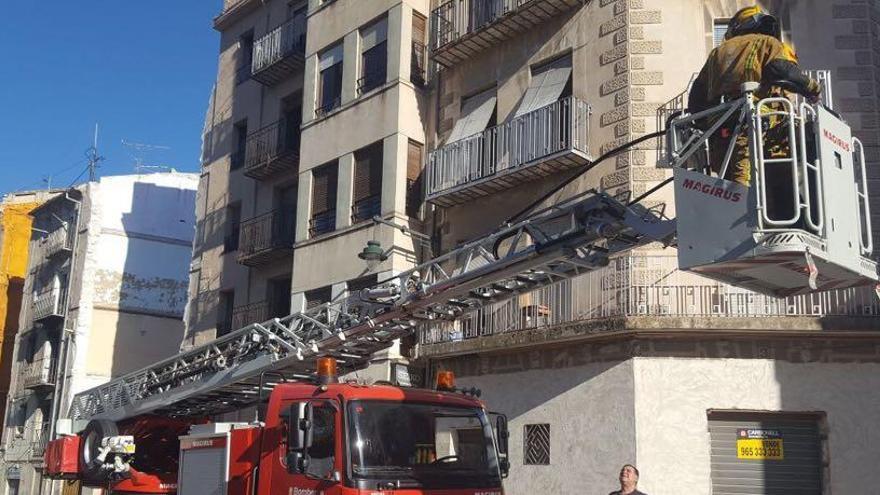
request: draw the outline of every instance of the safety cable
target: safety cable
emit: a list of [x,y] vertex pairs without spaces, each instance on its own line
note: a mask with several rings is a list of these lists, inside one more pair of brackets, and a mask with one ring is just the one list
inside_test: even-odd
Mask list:
[[573,175],[534,201],[514,215],[507,219],[503,224],[511,224],[524,215],[575,180],[591,170],[601,163],[620,154],[641,143],[665,135],[665,130],[642,136],[632,141],[623,144],[607,152],[594,161],[590,163]]

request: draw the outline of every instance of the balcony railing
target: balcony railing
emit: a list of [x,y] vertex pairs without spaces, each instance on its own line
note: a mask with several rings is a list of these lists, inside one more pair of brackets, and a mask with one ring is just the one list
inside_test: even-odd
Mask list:
[[54,386],[57,362],[56,360],[49,358],[35,360],[33,363],[23,363],[19,370],[21,382],[24,388],[34,389]]
[[30,450],[32,459],[42,461],[50,438],[49,436],[50,430],[49,422],[45,422],[40,425],[40,427],[33,430],[33,435],[31,438],[31,446]]
[[253,323],[259,323],[267,321],[272,317],[270,313],[270,305],[268,301],[253,303],[237,307],[233,310],[232,321],[232,329],[238,329]]
[[244,174],[258,180],[267,178],[286,171],[295,172],[299,162],[300,140],[300,128],[286,119],[282,119],[266,126],[250,134],[246,139],[245,165]]
[[475,135],[444,146],[429,154],[424,175],[427,181],[426,199],[438,205],[447,206],[462,203],[471,199],[495,193],[539,176],[548,176],[560,170],[580,166],[588,162],[589,126],[590,105],[573,97],[568,97]]
[[60,253],[68,253],[72,250],[74,234],[74,229],[71,226],[59,228],[53,231],[43,238],[36,242],[36,254],[42,258],[51,258]]
[[454,323],[431,325],[420,330],[421,344],[443,343],[564,324],[581,323],[617,317],[688,317],[711,318],[805,317],[837,316],[875,318],[880,314],[880,304],[871,289],[850,289],[779,299],[736,288],[678,270],[676,256],[635,254],[614,260],[607,267],[482,309]]
[[433,58],[442,65],[447,66],[453,65],[540,23],[565,13],[575,7],[584,5],[582,0],[449,0],[434,10],[431,15],[431,25],[432,35],[431,46]]
[[277,27],[261,38],[254,45],[252,68],[252,78],[265,85],[272,86],[280,82],[304,67],[304,58],[306,39],[306,22],[304,17],[294,17]]
[[34,323],[35,322],[52,318],[63,318],[66,308],[66,290],[58,285],[54,285],[36,294],[33,300],[33,310],[32,315]]
[[375,195],[355,202],[352,206],[352,223],[355,223],[371,219],[375,216],[381,213],[381,195]]
[[238,262],[248,266],[257,266],[271,262],[289,255],[293,246],[295,227],[295,212],[287,209],[278,209],[251,219],[241,223],[238,251]]
[[316,109],[315,113],[317,118],[319,118],[324,116],[335,109],[341,106],[341,96],[337,96],[333,98],[328,100],[322,105]]
[[336,227],[336,209],[332,209],[327,211],[313,215],[310,221],[310,227],[309,229],[310,237],[314,237],[326,233],[334,231]]

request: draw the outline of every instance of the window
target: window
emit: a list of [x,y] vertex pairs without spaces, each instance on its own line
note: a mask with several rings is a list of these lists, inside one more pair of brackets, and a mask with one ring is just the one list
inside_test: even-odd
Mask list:
[[411,67],[411,82],[420,86],[425,84],[427,79],[427,61],[426,38],[426,29],[427,21],[426,17],[417,12],[413,12],[412,25],[412,44]]
[[219,337],[229,333],[233,330],[232,326],[235,300],[234,291],[230,290],[228,291],[221,291],[219,294],[218,308],[217,337]]
[[524,465],[550,465],[550,424],[531,424],[524,427]]
[[460,116],[447,140],[447,144],[461,140],[483,132],[487,127],[495,118],[496,100],[495,88],[488,90],[463,99]]
[[237,203],[227,206],[226,211],[226,218],[224,244],[224,253],[238,250],[241,224],[241,205]]
[[248,128],[246,120],[245,120],[235,124],[234,128],[235,142],[235,147],[231,156],[230,167],[231,170],[235,170],[240,168],[245,164]]
[[407,165],[406,214],[411,217],[415,218],[419,218],[419,210],[421,206],[423,193],[422,172],[423,145],[410,139],[408,144]]
[[315,236],[335,230],[336,222],[336,210],[338,175],[338,162],[333,162],[313,169],[313,184],[310,229],[310,236]]
[[293,34],[292,46],[293,50],[299,53],[304,53],[306,43],[307,27],[307,3],[296,3],[288,5],[288,20],[292,20],[292,36]]
[[307,473],[320,478],[329,478],[334,469],[335,454],[336,408],[326,403],[315,403],[313,411],[313,442],[308,452],[310,459],[307,469]]
[[281,120],[280,139],[280,153],[288,152],[299,153],[301,140],[302,107],[301,109],[302,94],[298,92],[283,99],[281,111],[282,116]]
[[571,94],[572,57],[570,53],[549,62],[532,68],[532,77],[531,82],[516,112],[515,117],[521,116],[557,102],[562,98]]
[[308,310],[327,303],[331,301],[332,297],[332,290],[330,286],[319,288],[305,292],[306,306],[306,310]]
[[236,84],[240,84],[250,79],[252,66],[254,43],[254,35],[252,30],[240,36],[239,41],[238,66],[236,70]]
[[384,84],[387,77],[387,18],[384,18],[361,30],[361,44],[362,48],[361,75],[357,85],[359,94],[363,94]]
[[285,277],[283,278],[275,279],[268,281],[268,299],[270,315],[271,318],[280,317],[284,317],[290,314],[291,284],[291,277]]
[[7,488],[6,495],[19,495],[19,479],[7,479]]
[[383,164],[383,145],[381,141],[355,152],[355,160],[352,205],[352,223],[371,219],[374,215],[380,215],[381,209],[382,172]]
[[321,116],[341,105],[341,97],[343,73],[343,45],[340,43],[328,49],[321,54],[319,58],[319,82],[318,107],[316,111],[316,116]]
[[715,19],[713,27],[713,48],[717,47],[725,40],[725,36],[728,29],[729,23],[729,19]]

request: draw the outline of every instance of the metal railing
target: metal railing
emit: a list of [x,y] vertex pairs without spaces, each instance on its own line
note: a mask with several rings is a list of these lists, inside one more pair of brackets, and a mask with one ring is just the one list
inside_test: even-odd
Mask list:
[[333,110],[341,106],[341,96],[337,96],[316,109],[315,114],[319,118],[327,114]]
[[33,299],[33,305],[32,319],[36,321],[53,316],[63,316],[66,308],[66,290],[58,284],[54,284],[40,292],[36,293]]
[[248,220],[241,223],[238,250],[239,259],[244,258],[269,250],[292,248],[295,229],[295,213],[286,209],[277,209]]
[[35,459],[42,459],[50,439],[50,429],[49,422],[43,422],[40,427],[34,429],[31,441],[31,456]]
[[280,25],[254,43],[252,66],[252,72],[257,73],[292,55],[304,55],[306,42],[306,24],[304,19],[294,17]]
[[423,327],[419,334],[421,344],[435,344],[538,328],[618,317],[689,317],[712,318],[806,317],[843,316],[876,318],[880,311],[880,304],[870,288],[848,289],[777,299],[730,286],[679,270],[676,255],[631,254],[614,260],[606,267],[479,310],[454,323],[441,323]]
[[381,213],[381,195],[376,195],[365,198],[353,203],[352,208],[352,222],[355,223],[362,221],[369,220]]
[[36,243],[36,255],[42,258],[49,258],[61,252],[71,250],[73,245],[74,230],[68,226],[63,226],[51,232]]
[[252,173],[261,168],[269,166],[276,159],[289,153],[298,154],[300,147],[300,131],[298,127],[290,128],[290,124],[287,119],[281,119],[251,133],[246,139],[245,156],[245,173]]
[[425,85],[427,81],[427,63],[428,59],[427,54],[427,46],[422,42],[413,40],[412,44],[411,65],[411,74],[410,78],[411,82],[419,86]]
[[568,97],[480,133],[449,144],[430,153],[425,170],[427,196],[439,195],[445,191],[536,163],[555,154],[565,151],[578,151],[586,155],[588,151],[590,105],[573,97]]
[[456,40],[461,37],[474,32],[494,22],[507,13],[514,10],[531,0],[450,0],[433,10],[431,14],[433,35],[432,40],[432,49],[436,50]]
[[336,227],[336,209],[332,209],[327,211],[315,214],[311,218],[309,232],[311,237],[334,231]]
[[357,90],[359,95],[362,95],[381,86],[385,83],[387,76],[387,59],[383,59],[384,61],[379,65],[369,68],[362,77],[357,80]]
[[232,328],[238,329],[254,323],[268,321],[272,316],[270,313],[270,305],[268,301],[263,301],[252,303],[234,308],[232,316]]
[[19,368],[19,377],[24,388],[30,388],[54,385],[57,365],[57,360],[50,357],[46,357],[30,363],[23,363]]

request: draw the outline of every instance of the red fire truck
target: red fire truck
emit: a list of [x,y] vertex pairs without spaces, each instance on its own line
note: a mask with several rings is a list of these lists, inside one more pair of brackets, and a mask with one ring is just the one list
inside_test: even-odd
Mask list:
[[456,391],[451,373],[440,373],[436,390],[337,382],[334,358],[320,358],[316,380],[277,384],[268,398],[263,423],[217,423],[199,419],[186,421],[147,416],[117,424],[107,420],[92,420],[81,435],[63,437],[51,443],[46,456],[49,477],[79,479],[89,486],[108,487],[112,493],[204,495],[337,494],[502,494],[501,481],[507,472],[507,427],[504,415],[494,415],[494,422],[473,392]]

